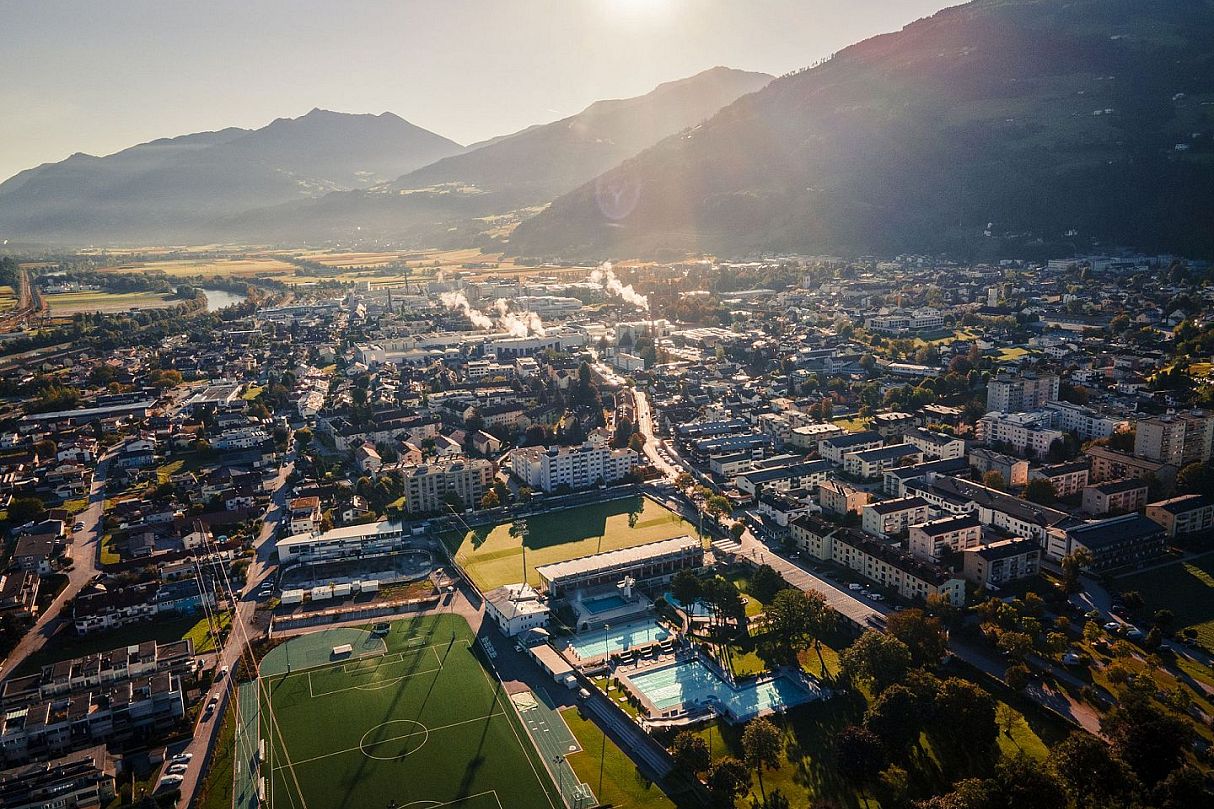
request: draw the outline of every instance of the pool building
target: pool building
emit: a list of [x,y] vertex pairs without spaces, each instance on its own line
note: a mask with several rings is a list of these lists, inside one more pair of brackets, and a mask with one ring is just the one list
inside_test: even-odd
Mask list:
[[613,587],[624,578],[630,577],[643,587],[669,582],[675,574],[683,570],[696,570],[704,565],[703,545],[699,539],[687,535],[626,548],[617,549],[536,567],[535,571],[541,580],[541,585],[551,600],[567,598],[580,592],[588,592]]

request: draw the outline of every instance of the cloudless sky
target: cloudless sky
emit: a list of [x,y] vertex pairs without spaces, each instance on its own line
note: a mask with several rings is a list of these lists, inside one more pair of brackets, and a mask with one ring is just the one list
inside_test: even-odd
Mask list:
[[149,139],[233,126],[256,128],[277,117],[297,117],[316,107],[351,112],[393,112],[408,120],[465,144],[573,114],[597,99],[640,95],[660,83],[720,65],[778,74],[804,66],[869,35],[896,30],[957,0],[325,0],[0,0],[0,179],[39,163],[59,160],[77,151],[103,155]]

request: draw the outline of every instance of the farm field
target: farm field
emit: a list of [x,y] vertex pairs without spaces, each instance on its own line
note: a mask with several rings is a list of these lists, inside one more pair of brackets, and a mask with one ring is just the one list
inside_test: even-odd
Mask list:
[[295,276],[296,267],[275,257],[252,257],[181,259],[172,259],[161,261],[142,261],[118,264],[101,269],[103,272],[126,273],[136,273],[158,271],[172,277],[202,276],[207,277],[245,277],[260,276],[286,280]]
[[[528,535],[526,539],[527,581],[535,586],[540,583],[534,567],[601,552],[696,533],[696,528],[654,501],[638,496],[551,512],[528,518]],[[519,539],[510,535],[510,523],[473,529],[463,534],[454,531],[442,537],[457,560],[482,591],[519,581],[522,575],[523,550]]]
[[[451,806],[455,809],[557,809],[562,802],[542,760],[526,734],[503,687],[481,663],[473,635],[464,619],[451,615],[395,621],[382,639],[363,629],[331,629],[293,638],[267,655],[261,666],[260,732],[268,754],[261,775],[269,780],[268,805],[271,809],[305,809],[311,807]],[[331,647],[352,642],[354,655],[336,663],[331,660]]]
[[91,313],[95,312],[110,313],[123,312],[133,309],[149,309],[170,307],[183,301],[169,294],[150,292],[113,293],[97,291],[46,294],[45,300],[54,316],[68,316],[79,313]]
[[11,308],[16,305],[16,294],[12,287],[8,285],[0,285],[0,311]]
[[1178,562],[1151,570],[1119,577],[1115,583],[1122,592],[1139,591],[1149,612],[1160,609],[1171,610],[1175,617],[1175,629],[1195,628],[1201,643],[1206,648],[1214,648],[1214,554],[1207,554],[1195,560]]

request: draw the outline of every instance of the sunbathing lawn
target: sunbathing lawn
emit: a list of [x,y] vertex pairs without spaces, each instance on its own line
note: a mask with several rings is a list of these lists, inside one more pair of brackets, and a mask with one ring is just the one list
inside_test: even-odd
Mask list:
[[[597,503],[533,516],[527,519],[529,531],[526,543],[527,581],[535,586],[540,583],[534,567],[611,550],[629,547],[694,533],[696,528],[655,502],[640,495],[607,502]],[[461,535],[457,531],[444,535],[443,541],[482,591],[520,581],[523,575],[523,550],[518,538],[510,536],[510,522],[492,526],[480,527]]]
[[[675,805],[657,786],[644,779],[628,756],[592,722],[582,717],[577,709],[568,709],[562,712],[562,716],[583,749],[566,757],[581,782],[588,784],[600,803],[632,809],[673,809]],[[600,789],[600,758],[602,754],[602,780]]]
[[1214,648],[1214,554],[1206,554],[1198,559],[1167,565],[1147,571],[1119,577],[1116,581],[1116,587],[1123,592],[1138,591],[1144,599],[1147,614],[1158,609],[1168,609],[1175,614],[1177,631],[1191,627],[1196,629],[1201,643],[1207,649]]

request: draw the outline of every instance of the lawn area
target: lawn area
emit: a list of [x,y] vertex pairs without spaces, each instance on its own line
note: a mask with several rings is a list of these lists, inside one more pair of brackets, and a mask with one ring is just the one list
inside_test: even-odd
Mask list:
[[1193,561],[1175,563],[1144,572],[1131,574],[1116,579],[1115,586],[1123,592],[1138,591],[1143,597],[1148,613],[1158,609],[1168,609],[1175,615],[1177,631],[1191,627],[1196,630],[1203,646],[1214,649],[1214,554],[1208,554]]
[[198,789],[198,796],[194,804],[199,809],[232,809],[233,803],[236,713],[233,705],[229,705],[225,712],[219,735],[212,754],[205,777]]
[[108,651],[150,640],[165,643],[189,637],[194,639],[197,651],[199,642],[205,638],[207,627],[207,620],[200,615],[169,618],[133,624],[110,631],[78,636],[69,628],[62,629],[40,649],[25,660],[18,668],[19,673],[27,674],[38,671],[43,665],[95,653]]
[[[566,757],[581,781],[589,785],[601,804],[639,809],[672,809],[675,805],[658,787],[644,779],[628,756],[590,720],[583,718],[576,709],[568,709],[562,712],[562,716],[583,749]],[[600,787],[600,757],[602,757],[602,779]]]
[[70,514],[74,516],[84,511],[88,508],[88,497],[67,499],[63,502],[63,506]]
[[248,390],[243,394],[242,398],[246,401],[251,401],[257,398],[264,390],[264,386],[250,386]]
[[134,309],[162,308],[182,303],[182,300],[170,294],[150,292],[113,293],[101,291],[89,291],[47,295],[45,298],[54,316],[65,316],[85,312],[121,312]]
[[868,419],[856,417],[852,418],[841,418],[832,420],[832,423],[848,432],[861,432],[869,428],[867,426]]
[[914,338],[914,344],[917,349],[931,345],[944,345],[959,341],[976,339],[976,335],[971,331],[964,329],[958,329],[951,334],[947,334],[943,336],[927,340],[917,337]]
[[[526,540],[526,560],[528,581],[535,586],[539,584],[535,566],[695,533],[694,527],[652,500],[638,496],[551,512],[527,518],[529,531]],[[522,575],[523,553],[519,538],[510,536],[510,523],[478,528],[461,536],[457,531],[444,535],[443,539],[454,555],[482,591],[519,581]]]
[[106,533],[101,537],[100,544],[99,560],[101,565],[117,564],[121,562],[121,556],[114,548],[114,542],[112,534]]
[[1027,349],[1018,347],[1005,347],[999,349],[997,359],[1004,361],[1014,361],[1020,359],[1029,353]]
[[[331,629],[296,637],[271,652],[261,663],[262,733],[267,753],[263,771],[270,776],[271,809],[298,807],[381,807],[387,805],[445,806],[454,803],[472,809],[558,809],[557,791],[503,688],[480,659],[481,649],[463,618],[449,615],[393,621],[382,640],[361,629]],[[355,658],[332,660],[331,647],[345,643],[356,646]]]
[[7,285],[0,285],[0,310],[11,308],[16,305],[16,297],[15,292],[11,286]]

